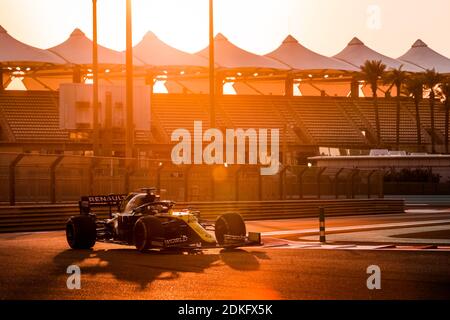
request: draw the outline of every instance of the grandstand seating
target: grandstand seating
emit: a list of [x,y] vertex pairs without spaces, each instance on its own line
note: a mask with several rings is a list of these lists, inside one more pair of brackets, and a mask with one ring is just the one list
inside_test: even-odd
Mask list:
[[336,98],[335,101],[338,105],[342,112],[346,115],[347,119],[351,122],[352,126],[356,128],[360,131],[366,131],[366,138],[369,143],[374,144],[376,143],[375,136],[376,138],[376,133],[374,128],[370,122],[364,117],[360,110],[356,107],[355,102],[353,99],[340,98]]
[[293,98],[290,103],[294,111],[302,120],[308,131],[314,138],[319,145],[328,146],[340,146],[361,145],[366,144],[364,137],[358,129],[352,126],[341,109],[332,99],[316,97],[303,97],[299,98]]
[[[437,135],[443,137],[445,130],[445,111],[441,103],[436,103],[434,108],[435,118],[435,131]],[[426,131],[430,130],[431,126],[430,106],[429,101],[424,100],[420,105],[419,110],[420,117],[422,126]],[[413,103],[406,105],[407,110],[415,117],[416,112],[415,111],[415,107]],[[426,142],[429,143],[429,138]],[[430,136],[427,134],[428,138]]]
[[209,127],[209,115],[207,109],[203,106],[206,106],[208,97],[205,95],[173,95],[155,94],[152,101],[152,118],[153,126],[157,126],[167,138],[167,141],[170,141],[170,137],[173,131],[180,128],[183,128],[193,132],[194,126],[194,121],[202,121],[204,127]]
[[[220,129],[229,128],[278,128],[282,142],[286,139],[287,144],[293,146],[314,146],[344,148],[369,148],[374,146],[376,134],[375,118],[372,98],[351,99],[340,97],[296,97],[249,95],[228,95],[216,97],[216,127]],[[10,92],[0,93],[0,124],[9,126],[8,130],[2,130],[4,137],[6,132],[13,135],[12,141],[33,143],[48,142],[57,143],[69,141],[69,133],[59,129],[58,94],[46,91]],[[168,144],[173,130],[184,128],[192,132],[194,121],[202,121],[204,128],[210,128],[209,105],[209,96],[202,94],[153,94],[152,99],[152,132],[140,132],[136,134],[137,142],[142,143]],[[387,146],[394,146],[396,139],[396,98],[379,98],[382,142]],[[415,109],[412,99],[401,99],[401,120],[400,141],[402,146],[415,146],[417,139],[416,134]],[[424,100],[421,104],[420,109],[422,128],[422,142],[430,144],[430,114],[428,101]],[[436,101],[435,120],[437,143],[441,143],[444,132],[444,109],[440,103]],[[363,136],[362,131],[366,131],[367,135]]]
[[0,111],[5,120],[8,124],[14,136],[15,141],[28,142],[46,141],[61,142],[68,139],[68,134],[59,128],[59,119],[58,112],[57,95],[49,92],[6,92],[0,94]]
[[299,144],[298,138],[293,129],[289,127],[289,123],[287,119],[286,120],[272,101],[277,101],[264,96],[233,96],[225,96],[217,101],[222,112],[221,116],[226,116],[236,128],[255,128],[280,129],[280,139],[286,137],[286,141],[291,144]]
[[[396,140],[396,103],[394,99],[379,99],[379,114],[381,134],[381,138],[384,143],[395,144]],[[411,115],[405,112],[401,112],[400,123],[400,142],[405,143],[414,144],[417,140],[415,126],[414,127],[415,119],[411,119]],[[376,128],[375,115],[373,103],[373,99],[359,99],[356,103],[357,108],[358,108],[363,116],[369,121],[372,128]]]
[[[395,99],[379,99],[379,111],[382,142],[389,144],[394,144],[396,140],[396,103]],[[402,100],[401,104],[400,125],[400,140],[401,144],[413,144],[417,142],[417,134],[415,114],[415,107],[411,102]],[[373,100],[368,98],[356,100],[355,104],[364,118],[368,120],[372,128],[376,128],[375,115],[373,108]],[[430,128],[429,115],[429,111],[425,109],[421,105],[421,118],[422,128]],[[426,130],[422,130],[422,141],[425,143],[429,143],[429,136]]]

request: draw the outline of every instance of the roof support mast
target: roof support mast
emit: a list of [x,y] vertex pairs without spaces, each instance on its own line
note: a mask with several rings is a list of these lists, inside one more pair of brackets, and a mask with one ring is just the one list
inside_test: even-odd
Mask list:
[[216,117],[215,116],[215,91],[216,87],[215,82],[215,58],[214,51],[215,53],[214,44],[214,15],[213,0],[209,0],[209,71],[210,103],[210,124],[211,128],[215,128]]
[[1,65],[0,66],[0,91],[1,93],[4,89],[3,76],[3,69]]
[[134,119],[133,96],[133,56],[132,33],[132,0],[126,0],[126,158],[132,158],[135,156],[134,143]]
[[99,90],[98,77],[98,45],[97,22],[97,0],[92,0],[93,6],[93,50],[92,54],[93,62],[93,138],[92,136],[93,144],[93,151],[95,156],[100,155],[99,134],[99,98],[98,94]]

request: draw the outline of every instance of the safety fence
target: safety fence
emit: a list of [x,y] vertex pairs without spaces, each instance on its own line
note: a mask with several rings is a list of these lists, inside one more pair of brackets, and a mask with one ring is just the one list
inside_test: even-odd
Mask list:
[[[178,209],[189,208],[200,210],[202,218],[212,220],[221,214],[228,212],[236,212],[241,214],[245,220],[259,220],[282,219],[309,217],[318,217],[320,207],[324,207],[326,216],[339,216],[385,214],[396,214],[403,213],[405,209],[404,200],[396,199],[341,199],[339,200],[301,200],[269,201],[249,201],[201,202],[179,203],[174,208]],[[71,216],[79,214],[78,206],[73,204],[65,205],[44,205],[10,206],[0,207],[0,232],[50,231],[63,229],[67,220]],[[100,218],[106,218],[109,213],[109,208],[97,208],[93,210]]]
[[261,176],[260,166],[238,165],[222,165],[208,166],[204,165],[176,166],[167,160],[149,159],[128,159],[59,155],[0,153],[0,204],[9,205],[32,203],[58,204],[77,201],[81,195],[108,194],[122,194],[145,187],[155,187],[160,190],[164,199],[187,202],[210,201],[261,201],[315,199],[331,198],[336,199],[345,199],[383,197],[383,170],[362,170],[343,168],[322,168],[311,166],[281,166],[278,174],[273,176]]

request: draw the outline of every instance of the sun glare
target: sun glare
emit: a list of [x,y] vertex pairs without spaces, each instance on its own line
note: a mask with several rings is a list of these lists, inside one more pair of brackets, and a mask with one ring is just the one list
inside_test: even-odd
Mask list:
[[156,81],[153,87],[153,91],[154,93],[158,93],[167,94],[168,92],[168,90],[166,86],[165,87],[166,81],[167,80],[159,80],[157,81]]
[[6,88],[6,90],[14,90],[23,91],[27,90],[25,86],[22,81],[24,79],[21,77],[14,77],[11,81],[9,85]]

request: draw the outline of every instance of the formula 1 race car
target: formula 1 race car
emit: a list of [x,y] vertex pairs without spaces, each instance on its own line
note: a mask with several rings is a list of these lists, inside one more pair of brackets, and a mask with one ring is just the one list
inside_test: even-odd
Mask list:
[[[199,211],[188,209],[178,211],[174,210],[175,202],[171,201],[161,201],[160,196],[156,194],[156,188],[148,188],[126,195],[92,196],[82,197],[79,203],[80,215],[71,217],[68,221],[66,227],[66,236],[69,246],[74,249],[91,249],[97,241],[128,245],[135,245],[138,250],[142,252],[149,249],[160,248],[198,249],[205,248],[234,248],[248,246],[261,246],[261,235],[257,233],[246,234],[246,226],[241,216],[236,213],[225,213],[217,218],[214,223],[202,220]],[[92,207],[109,207],[109,219],[98,219],[91,209]],[[112,207],[118,205],[118,213],[112,213]]]

